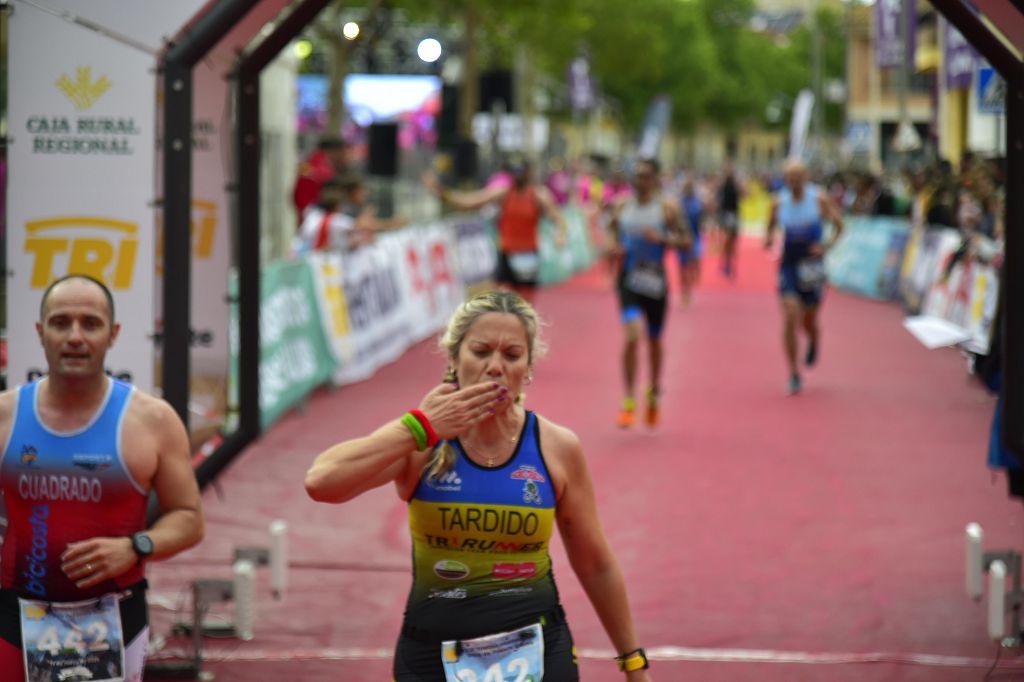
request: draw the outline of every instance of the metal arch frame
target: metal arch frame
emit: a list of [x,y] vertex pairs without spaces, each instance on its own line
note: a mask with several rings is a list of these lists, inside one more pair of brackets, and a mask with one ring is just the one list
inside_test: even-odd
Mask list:
[[[1004,415],[1024,415],[1024,191],[1007,191],[1005,202],[1005,255],[1002,279],[1001,305],[1004,316],[1002,330]],[[1024,187],[1024,63],[1012,53],[963,0],[929,0],[932,4],[1002,76],[1006,83],[1006,119],[1007,133],[1005,186],[1010,189]],[[1024,454],[1024,419],[1003,418],[1001,436],[1004,446],[1017,453]],[[1024,0],[1012,0],[1013,6],[1024,16]]]
[[[163,395],[187,427],[189,415],[191,263],[190,240],[190,216],[192,177],[191,142],[193,67],[241,20],[262,0],[218,0],[166,54],[163,62],[164,82],[164,260],[167,280],[163,295],[164,319],[162,357]],[[235,152],[236,193],[234,199],[238,272],[239,340],[238,380],[239,418],[237,429],[195,469],[200,487],[205,487],[249,444],[261,434],[259,397],[260,317],[260,231],[259,198],[260,180],[259,73],[331,0],[297,0],[284,10],[274,29],[239,57],[233,76],[233,99],[236,119]]]
[[238,430],[197,467],[197,478],[201,486],[208,484],[250,443],[261,434],[259,392],[261,263],[260,258],[260,173],[261,163],[260,98],[260,73],[294,37],[300,33],[331,0],[303,0],[292,5],[284,18],[279,21],[270,33],[240,56],[233,73],[233,92],[236,194],[235,211],[237,243],[239,327],[239,423]]

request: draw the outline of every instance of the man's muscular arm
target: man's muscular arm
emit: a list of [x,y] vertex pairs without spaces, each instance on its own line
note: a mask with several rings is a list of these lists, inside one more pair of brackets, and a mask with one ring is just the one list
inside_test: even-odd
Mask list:
[[[169,405],[164,401],[140,393],[134,398],[140,402],[141,420],[149,432],[154,435],[157,448],[156,468],[152,480],[152,489],[156,494],[160,511],[160,517],[147,532],[154,544],[154,551],[149,560],[166,559],[196,544],[203,538],[204,524],[199,491],[191,463],[189,440],[183,424]],[[82,590],[129,571],[139,560],[128,537],[100,537],[69,544],[62,557],[64,571]]]

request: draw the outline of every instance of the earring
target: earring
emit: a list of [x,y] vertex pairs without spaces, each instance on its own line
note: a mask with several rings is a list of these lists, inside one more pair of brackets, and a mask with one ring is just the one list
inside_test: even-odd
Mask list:
[[448,367],[443,376],[442,382],[447,383],[457,383],[457,377],[454,368]]
[[523,382],[523,385],[528,385],[532,384],[533,378],[533,377],[532,373],[528,373]]

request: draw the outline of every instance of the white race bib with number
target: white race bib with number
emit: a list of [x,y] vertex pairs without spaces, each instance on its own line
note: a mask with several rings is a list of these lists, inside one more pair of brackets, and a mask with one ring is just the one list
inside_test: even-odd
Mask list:
[[666,283],[664,267],[657,263],[645,261],[636,264],[626,273],[625,282],[625,287],[632,292],[648,298],[657,299],[665,298],[666,292]]
[[97,599],[71,603],[56,603],[19,599],[21,629],[26,680],[52,682],[122,682],[125,670],[123,632],[117,595],[109,594]]
[[812,291],[822,286],[826,279],[826,273],[824,261],[820,258],[813,257],[811,258],[806,258],[798,262],[796,269],[798,289],[801,291]]
[[540,682],[543,678],[544,647],[542,628],[539,623],[516,630],[468,640],[455,640],[442,642],[442,657],[446,682]]
[[537,279],[540,269],[540,262],[539,255],[534,252],[517,252],[508,254],[508,264],[518,280],[527,281],[531,281]]

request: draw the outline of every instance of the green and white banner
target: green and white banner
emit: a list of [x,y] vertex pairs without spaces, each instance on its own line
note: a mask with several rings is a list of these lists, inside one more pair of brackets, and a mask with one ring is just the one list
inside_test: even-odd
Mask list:
[[265,428],[314,389],[330,380],[336,365],[323,329],[312,269],[305,261],[275,262],[263,271],[261,285],[260,332],[260,395],[261,425]]

